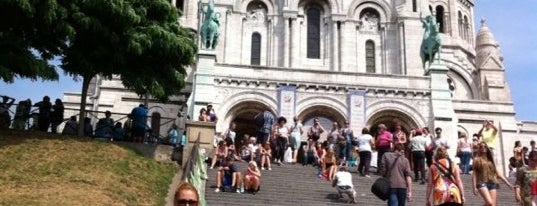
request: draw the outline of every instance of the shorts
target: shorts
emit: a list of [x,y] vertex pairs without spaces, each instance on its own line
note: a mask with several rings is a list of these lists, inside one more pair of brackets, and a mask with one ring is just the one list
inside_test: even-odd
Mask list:
[[268,142],[270,133],[260,132],[258,131],[256,134],[257,145],[258,144],[262,144]]
[[245,175],[245,178],[249,180],[251,182],[255,180],[256,176],[252,175]]
[[340,193],[345,193],[353,195],[355,194],[355,191],[353,187],[349,186],[337,186],[337,191]]
[[296,135],[297,134],[292,134],[289,138],[289,146],[291,147],[292,151],[295,151],[298,147],[298,143],[300,136],[300,134]]
[[499,184],[497,183],[492,182],[488,181],[489,182],[481,182],[477,183],[476,188],[477,189],[479,189],[485,187],[489,190],[495,190],[499,188]]

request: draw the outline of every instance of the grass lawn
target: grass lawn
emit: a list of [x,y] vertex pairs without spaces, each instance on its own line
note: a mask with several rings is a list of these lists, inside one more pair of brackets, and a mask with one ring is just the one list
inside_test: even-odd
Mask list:
[[149,158],[143,157],[134,151],[108,142],[101,142],[85,138],[49,134],[36,132],[8,131],[2,130],[0,134],[0,205],[133,205],[164,205],[169,185],[178,169],[174,164],[159,163]]

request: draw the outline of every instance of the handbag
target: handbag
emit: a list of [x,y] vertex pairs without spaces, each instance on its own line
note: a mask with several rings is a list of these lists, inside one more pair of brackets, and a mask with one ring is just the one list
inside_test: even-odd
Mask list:
[[390,168],[389,167],[388,176],[386,177],[381,177],[377,178],[371,187],[371,192],[380,199],[384,201],[388,200],[389,199],[390,193],[391,184],[389,178],[393,169],[400,156],[398,156],[392,164]]

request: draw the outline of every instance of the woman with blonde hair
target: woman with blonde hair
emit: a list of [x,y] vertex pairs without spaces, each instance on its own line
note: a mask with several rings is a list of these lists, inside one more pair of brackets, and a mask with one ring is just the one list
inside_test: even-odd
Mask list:
[[325,155],[322,159],[322,173],[326,173],[329,181],[332,181],[336,172],[337,168],[337,163],[335,155],[334,150],[333,148],[329,148]]
[[184,182],[178,188],[174,196],[174,206],[198,206],[199,204],[199,195],[197,189],[192,185],[190,183]]
[[489,148],[485,143],[482,142],[478,144],[479,148],[477,154],[473,160],[473,164],[472,183],[474,187],[473,191],[474,195],[480,194],[484,200],[486,206],[495,206],[497,202],[497,190],[499,187],[499,183],[498,179],[502,180],[509,188],[513,189],[513,187],[505,177],[497,169],[492,156],[492,153]]
[[259,191],[260,187],[260,181],[261,173],[257,166],[256,162],[255,161],[251,161],[248,163],[248,167],[245,173],[244,180],[244,188],[245,190],[250,192],[254,195]]
[[426,193],[426,204],[427,206],[431,205],[430,196],[433,196],[433,205],[438,206],[440,205],[445,206],[456,206],[463,205],[464,201],[464,188],[460,176],[460,171],[457,165],[450,160],[446,147],[439,147],[436,152],[435,161],[431,166],[429,170],[428,181]]

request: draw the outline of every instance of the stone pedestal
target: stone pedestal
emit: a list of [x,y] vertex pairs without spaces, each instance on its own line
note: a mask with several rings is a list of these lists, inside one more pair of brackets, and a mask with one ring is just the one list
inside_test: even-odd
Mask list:
[[450,158],[455,159],[458,138],[457,125],[458,120],[455,114],[452,101],[451,93],[449,89],[447,72],[449,71],[445,65],[437,63],[433,63],[425,74],[430,76],[430,81],[432,117],[433,128],[431,128],[431,132],[434,132],[434,128],[439,127],[442,128],[442,136],[448,140]]
[[194,73],[193,91],[189,101],[189,114],[192,119],[197,119],[200,109],[210,104],[214,101],[214,97],[216,96],[214,84],[214,77],[213,75],[215,67],[216,59],[216,55],[215,51],[200,50],[198,54],[196,65],[196,70]]
[[190,156],[194,144],[199,136],[200,140],[200,148],[205,150],[206,156],[211,155],[213,148],[212,144],[215,133],[215,124],[210,122],[190,121],[186,121],[186,132],[187,130],[186,136],[187,142],[185,147],[183,151],[183,164],[185,164]]

